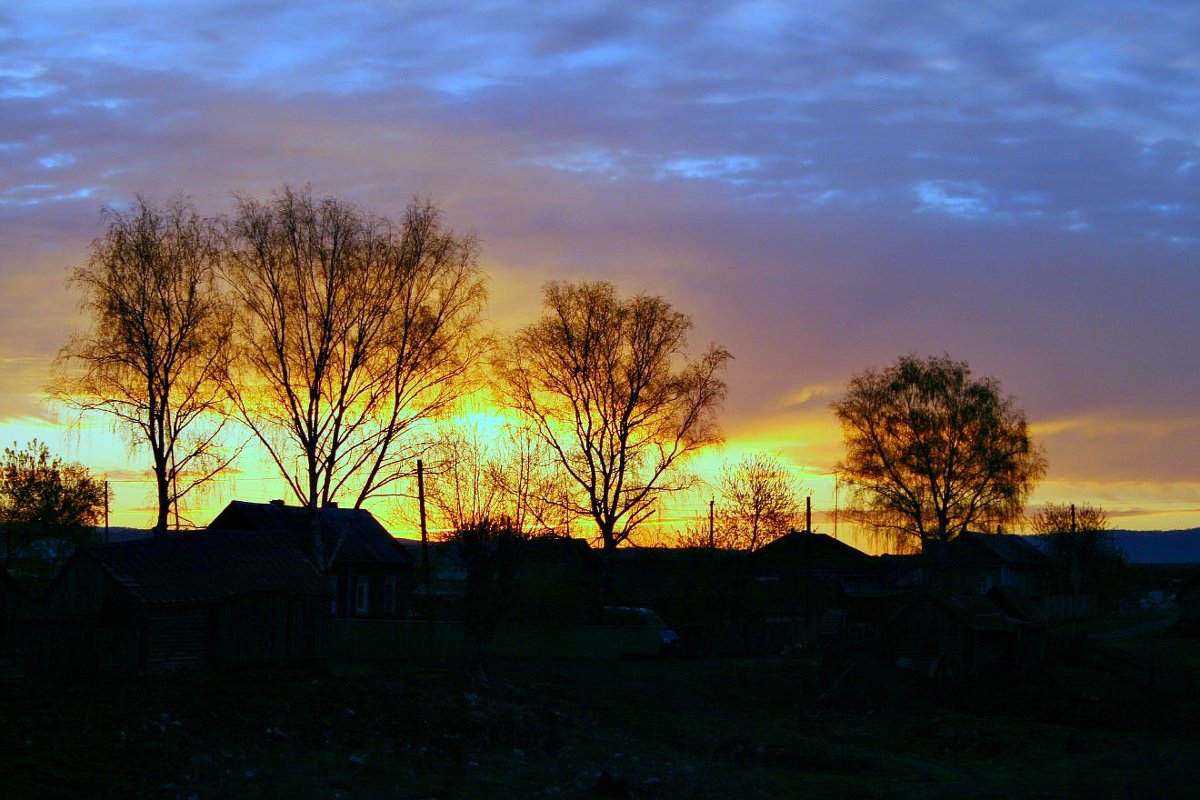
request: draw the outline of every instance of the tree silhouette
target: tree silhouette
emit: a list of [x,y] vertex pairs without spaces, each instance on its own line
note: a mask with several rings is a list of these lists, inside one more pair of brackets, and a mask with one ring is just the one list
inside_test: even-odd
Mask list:
[[464,378],[482,354],[477,327],[486,293],[473,239],[445,228],[439,210],[429,202],[413,201],[398,224],[366,212],[339,198],[316,198],[309,189],[296,191],[286,186],[265,202],[243,197],[229,226],[224,272],[237,302],[237,363],[227,387],[240,417],[262,444],[300,503],[316,508],[351,492],[355,508],[409,473],[424,444],[412,435],[422,422],[436,418],[464,392]]
[[95,539],[95,529],[104,507],[104,484],[90,475],[82,465],[66,463],[52,455],[44,443],[34,440],[22,448],[5,448],[0,467],[0,522],[4,527],[4,570],[12,572],[15,564],[24,564],[23,572],[46,573],[51,565],[44,563],[34,551],[38,542],[48,540],[77,545]]
[[717,486],[716,526],[722,535],[721,541],[726,548],[752,551],[789,532],[795,524],[800,510],[800,498],[791,474],[778,457],[754,452],[734,462],[723,465]]
[[839,466],[840,478],[852,492],[847,514],[904,547],[926,547],[933,542],[944,543],[973,526],[997,525],[1018,519],[1026,497],[1045,468],[1045,461],[1029,437],[1025,417],[1002,392],[995,378],[973,379],[968,365],[945,356],[922,359],[909,354],[883,370],[869,369],[852,378],[844,395],[832,407],[843,428],[846,456]]
[[222,385],[228,370],[231,316],[216,282],[220,248],[213,221],[201,218],[189,204],[177,198],[160,207],[139,195],[126,212],[106,207],[107,233],[93,242],[89,263],[73,273],[72,282],[83,290],[83,307],[91,313],[91,331],[71,338],[60,352],[50,394],[78,411],[108,414],[138,443],[149,447],[157,495],[156,533],[165,533],[171,511],[178,513],[183,498],[227,467],[237,452],[222,447]]
[[532,431],[543,440],[577,489],[570,511],[594,521],[606,552],[616,547],[653,513],[656,501],[666,493],[683,489],[690,483],[674,469],[685,456],[720,439],[713,416],[727,393],[721,375],[731,357],[727,350],[713,346],[696,361],[685,359],[686,337],[692,323],[689,317],[674,310],[662,297],[639,295],[623,300],[607,282],[551,283],[545,287],[542,317],[513,336],[495,364],[500,386],[511,405],[529,421]]
[[1081,593],[1086,583],[1095,583],[1111,577],[1123,565],[1124,557],[1113,541],[1108,514],[1099,506],[1049,503],[1030,518],[1030,526],[1033,531],[1044,536],[1049,554],[1057,572],[1064,577],[1072,592],[1077,595]]

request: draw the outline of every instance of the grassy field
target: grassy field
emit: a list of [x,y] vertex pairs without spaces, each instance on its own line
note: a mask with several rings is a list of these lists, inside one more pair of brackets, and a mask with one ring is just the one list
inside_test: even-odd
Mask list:
[[488,687],[481,686],[458,664],[407,663],[385,667],[336,668],[321,676],[302,671],[183,675],[76,686],[24,682],[0,685],[0,795],[6,798],[549,798],[787,798],[792,797],[997,798],[1200,797],[1200,724],[1195,703],[1147,694],[1082,667],[1063,668],[1002,693],[977,687],[935,699],[905,676],[868,663],[822,670],[812,657],[752,660],[674,660],[627,662],[503,662],[492,665]]

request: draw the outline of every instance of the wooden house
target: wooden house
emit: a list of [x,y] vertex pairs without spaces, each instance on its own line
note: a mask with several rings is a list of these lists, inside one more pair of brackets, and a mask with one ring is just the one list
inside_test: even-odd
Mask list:
[[725,622],[737,617],[741,606],[744,554],[739,552],[706,548],[650,548],[632,547],[619,549],[608,555],[608,585],[611,595],[607,602],[625,606],[655,609],[670,625],[677,627]]
[[523,541],[519,547],[511,593],[507,603],[507,618],[536,622],[584,624],[598,622],[603,604],[600,559],[584,539],[556,536],[542,536]]
[[876,591],[882,586],[883,574],[878,560],[847,544],[825,534],[793,531],[763,546],[746,557],[746,571],[747,575],[745,605],[747,613],[767,618],[806,617],[821,615],[839,605],[839,593]]
[[937,677],[951,680],[1004,674],[1018,667],[1035,667],[1041,662],[1043,626],[1008,612],[991,599],[976,594],[950,595],[928,591],[916,593],[888,619],[882,628],[881,637],[886,652],[897,666],[914,670],[932,678]]
[[330,594],[326,582],[291,537],[274,532],[206,531],[165,536],[147,540],[81,546],[53,581],[46,595],[46,605],[56,618],[46,623],[27,656],[32,668],[110,673],[156,672],[183,668],[317,662],[326,659]]
[[297,546],[307,551],[313,563],[324,564],[333,598],[330,608],[334,616],[341,618],[396,618],[409,615],[408,605],[417,580],[413,556],[366,510],[340,508],[331,504],[315,510],[300,506],[288,506],[278,499],[269,503],[231,502],[208,526],[208,530],[270,531],[290,536]]
[[985,594],[994,587],[1017,590],[1032,598],[1039,598],[1045,595],[1045,582],[1050,566],[1047,556],[1026,537],[1009,534],[995,534],[968,532],[953,539],[946,548],[945,569],[946,575],[945,590],[952,593]]

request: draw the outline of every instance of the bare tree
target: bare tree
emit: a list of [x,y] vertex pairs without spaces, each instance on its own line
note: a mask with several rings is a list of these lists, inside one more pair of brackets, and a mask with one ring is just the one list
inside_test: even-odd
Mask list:
[[1030,526],[1035,533],[1043,535],[1048,546],[1048,553],[1058,572],[1064,576],[1074,594],[1079,595],[1088,579],[1098,577],[1124,560],[1112,537],[1108,515],[1100,506],[1049,503],[1030,518]]
[[720,440],[713,416],[726,395],[726,385],[719,376],[732,356],[725,349],[713,346],[696,362],[683,358],[691,319],[675,310],[661,297],[641,295],[621,300],[612,284],[603,282],[551,283],[544,288],[544,313],[538,321],[516,333],[495,365],[500,385],[510,404],[528,420],[533,431],[548,446],[578,492],[572,510],[594,521],[605,550],[613,550],[653,513],[656,501],[666,493],[685,488],[690,482],[673,470],[685,456]]
[[104,209],[109,229],[93,242],[88,266],[75,270],[71,281],[83,291],[83,308],[91,313],[92,330],[71,338],[59,355],[51,395],[81,412],[99,412],[110,415],[138,443],[149,445],[157,493],[156,533],[165,533],[171,512],[178,513],[183,498],[227,467],[236,453],[222,447],[221,386],[228,369],[230,313],[215,281],[220,248],[214,225],[180,198],[159,207],[139,195],[128,210]]
[[721,542],[726,548],[753,551],[785,534],[794,526],[800,512],[800,497],[791,474],[778,457],[760,453],[745,455],[736,462],[724,464],[718,481],[717,525],[722,532]]
[[905,547],[915,545],[923,549],[933,542],[945,543],[973,525],[992,525],[1018,520],[1025,500],[1045,468],[1044,458],[1029,438],[1025,416],[992,378],[972,379],[969,366],[945,356],[922,359],[909,355],[883,370],[870,369],[854,377],[833,409],[842,425],[847,457],[839,466],[840,478],[853,494],[846,514]]
[[464,390],[464,377],[479,360],[483,341],[476,335],[486,293],[473,239],[444,228],[439,210],[429,202],[413,201],[399,224],[374,216],[339,198],[315,198],[310,189],[296,191],[286,186],[264,202],[243,196],[228,228],[225,273],[238,304],[238,369],[227,387],[240,416],[270,456],[300,503],[316,508],[351,492],[355,508],[410,472],[422,445],[413,432],[448,408]]
[[506,526],[527,535],[538,535],[566,531],[571,519],[563,513],[569,507],[567,487],[563,483],[551,452],[523,426],[508,424],[493,428],[470,422],[444,425],[433,448],[434,464],[427,482],[427,496],[440,513],[446,526],[453,531],[471,530],[490,521],[503,520]]

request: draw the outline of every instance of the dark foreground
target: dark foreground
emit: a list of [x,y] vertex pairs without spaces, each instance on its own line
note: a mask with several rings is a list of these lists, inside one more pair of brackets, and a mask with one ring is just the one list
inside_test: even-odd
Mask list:
[[1200,797],[1200,723],[1195,702],[1149,695],[1101,675],[1063,669],[1014,691],[974,690],[934,697],[909,677],[875,667],[821,669],[815,658],[795,657],[765,660],[674,660],[617,663],[509,662],[492,665],[489,687],[482,687],[459,665],[405,664],[383,667],[339,667],[319,676],[304,671],[182,675],[85,686],[22,682],[0,685],[0,793],[6,798],[596,798],[784,798],[797,797],[994,798]]

